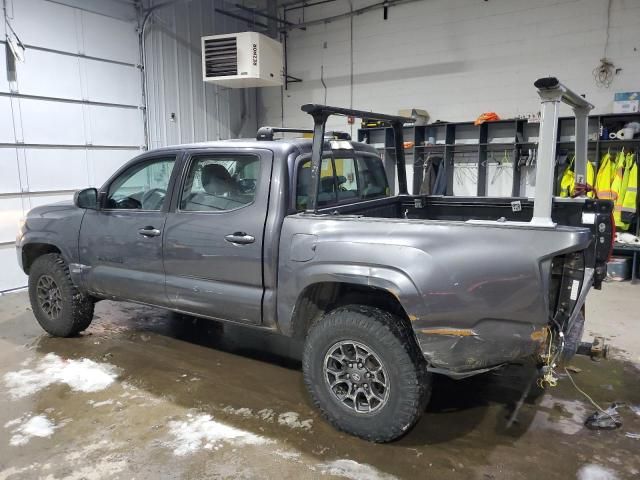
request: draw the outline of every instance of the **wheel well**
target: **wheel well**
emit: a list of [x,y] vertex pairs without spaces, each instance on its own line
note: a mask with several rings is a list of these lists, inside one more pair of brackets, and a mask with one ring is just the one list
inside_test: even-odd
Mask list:
[[305,338],[310,327],[316,320],[326,313],[340,306],[351,304],[362,304],[376,307],[399,316],[409,324],[409,318],[397,297],[387,290],[369,286],[337,282],[323,282],[307,286],[299,297],[293,312],[292,325],[293,337],[301,339]]
[[58,248],[53,245],[44,243],[31,243],[23,246],[22,253],[22,258],[23,270],[28,274],[31,266],[36,259],[41,256],[47,254],[52,253],[56,253],[60,254],[61,252]]

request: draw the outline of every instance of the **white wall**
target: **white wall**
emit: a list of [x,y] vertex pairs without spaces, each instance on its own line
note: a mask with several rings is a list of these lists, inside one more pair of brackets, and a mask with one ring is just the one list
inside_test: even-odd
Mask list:
[[[327,104],[393,113],[401,108],[414,107],[427,109],[433,120],[464,121],[474,119],[482,112],[495,111],[503,118],[538,112],[538,99],[532,84],[538,77],[554,75],[595,104],[598,113],[611,111],[614,91],[640,91],[640,2],[636,0],[612,0],[607,55],[621,71],[609,89],[596,87],[592,72],[603,56],[606,34],[607,0],[426,0],[390,8],[388,21],[383,20],[382,9],[354,17],[352,22],[346,19],[290,32],[288,46],[289,74],[303,79],[302,83],[292,83],[284,94],[284,123],[289,126],[309,125],[310,119],[298,109],[305,102],[323,103],[325,94],[320,82],[321,64],[327,86],[326,99]],[[260,123],[281,125],[281,94],[277,89],[261,89]],[[305,21],[326,17],[349,11],[349,1],[337,1],[304,10]],[[302,10],[287,12],[287,21],[302,21]],[[330,120],[331,128],[346,128],[343,119]],[[354,9],[375,2],[368,0],[353,0]],[[350,92],[350,70],[353,55],[353,98]]]

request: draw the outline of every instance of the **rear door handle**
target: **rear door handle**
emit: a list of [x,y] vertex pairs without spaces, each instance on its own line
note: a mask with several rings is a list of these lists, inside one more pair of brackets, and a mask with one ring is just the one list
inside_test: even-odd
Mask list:
[[155,237],[160,235],[161,231],[151,226],[147,226],[138,230],[138,234],[148,237]]
[[254,243],[255,239],[253,236],[249,235],[244,232],[236,232],[225,236],[225,241],[236,244],[247,244]]

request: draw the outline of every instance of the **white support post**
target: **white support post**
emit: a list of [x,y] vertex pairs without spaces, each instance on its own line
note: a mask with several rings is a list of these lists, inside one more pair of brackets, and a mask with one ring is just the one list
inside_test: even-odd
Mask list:
[[555,223],[551,220],[551,213],[553,198],[554,176],[556,157],[556,149],[559,108],[563,91],[555,90],[540,90],[539,94],[542,100],[541,109],[541,117],[538,148],[537,153],[536,180],[536,187],[533,217],[531,221],[532,226],[554,227]]
[[[588,148],[588,115],[591,108],[581,107],[574,107],[575,123],[575,163],[574,167],[575,177],[575,183],[583,185],[586,184]],[[582,192],[582,196],[586,195],[586,191]]]
[[542,109],[537,155],[536,186],[533,217],[530,223],[535,226],[548,227],[555,227],[551,215],[553,203],[554,177],[556,158],[556,153],[559,106],[561,101],[570,106],[575,112],[575,152],[576,156],[575,171],[578,183],[585,184],[587,153],[588,113],[594,107],[581,96],[572,91],[565,86],[555,77],[540,78],[534,83],[542,102]]

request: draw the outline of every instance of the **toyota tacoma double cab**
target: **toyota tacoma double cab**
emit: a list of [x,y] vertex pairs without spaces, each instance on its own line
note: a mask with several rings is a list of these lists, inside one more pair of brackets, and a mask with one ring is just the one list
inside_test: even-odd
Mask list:
[[[532,357],[548,375],[560,357],[574,353],[582,333],[584,301],[590,288],[603,282],[612,239],[611,202],[585,198],[552,198],[557,103],[570,102],[581,122],[591,106],[553,78],[537,81],[543,109],[535,199],[424,196],[407,194],[402,129],[407,118],[318,105],[302,106],[314,120],[313,138],[277,139],[285,129],[261,128],[256,139],[219,141],[162,148],[141,154],[122,167],[99,189],[89,188],[76,193],[73,201],[34,208],[22,223],[17,240],[17,257],[29,280],[29,296],[37,322],[52,336],[71,337],[88,328],[92,320],[95,302],[104,299],[130,301],[185,314],[246,325],[304,340],[302,371],[311,399],[325,418],[337,428],[370,441],[387,442],[402,436],[418,421],[428,402],[434,373],[460,379]],[[373,147],[324,130],[328,116],[345,115],[378,119],[393,126],[399,193],[392,196],[381,158]],[[576,152],[577,178],[584,167],[584,153]]]

